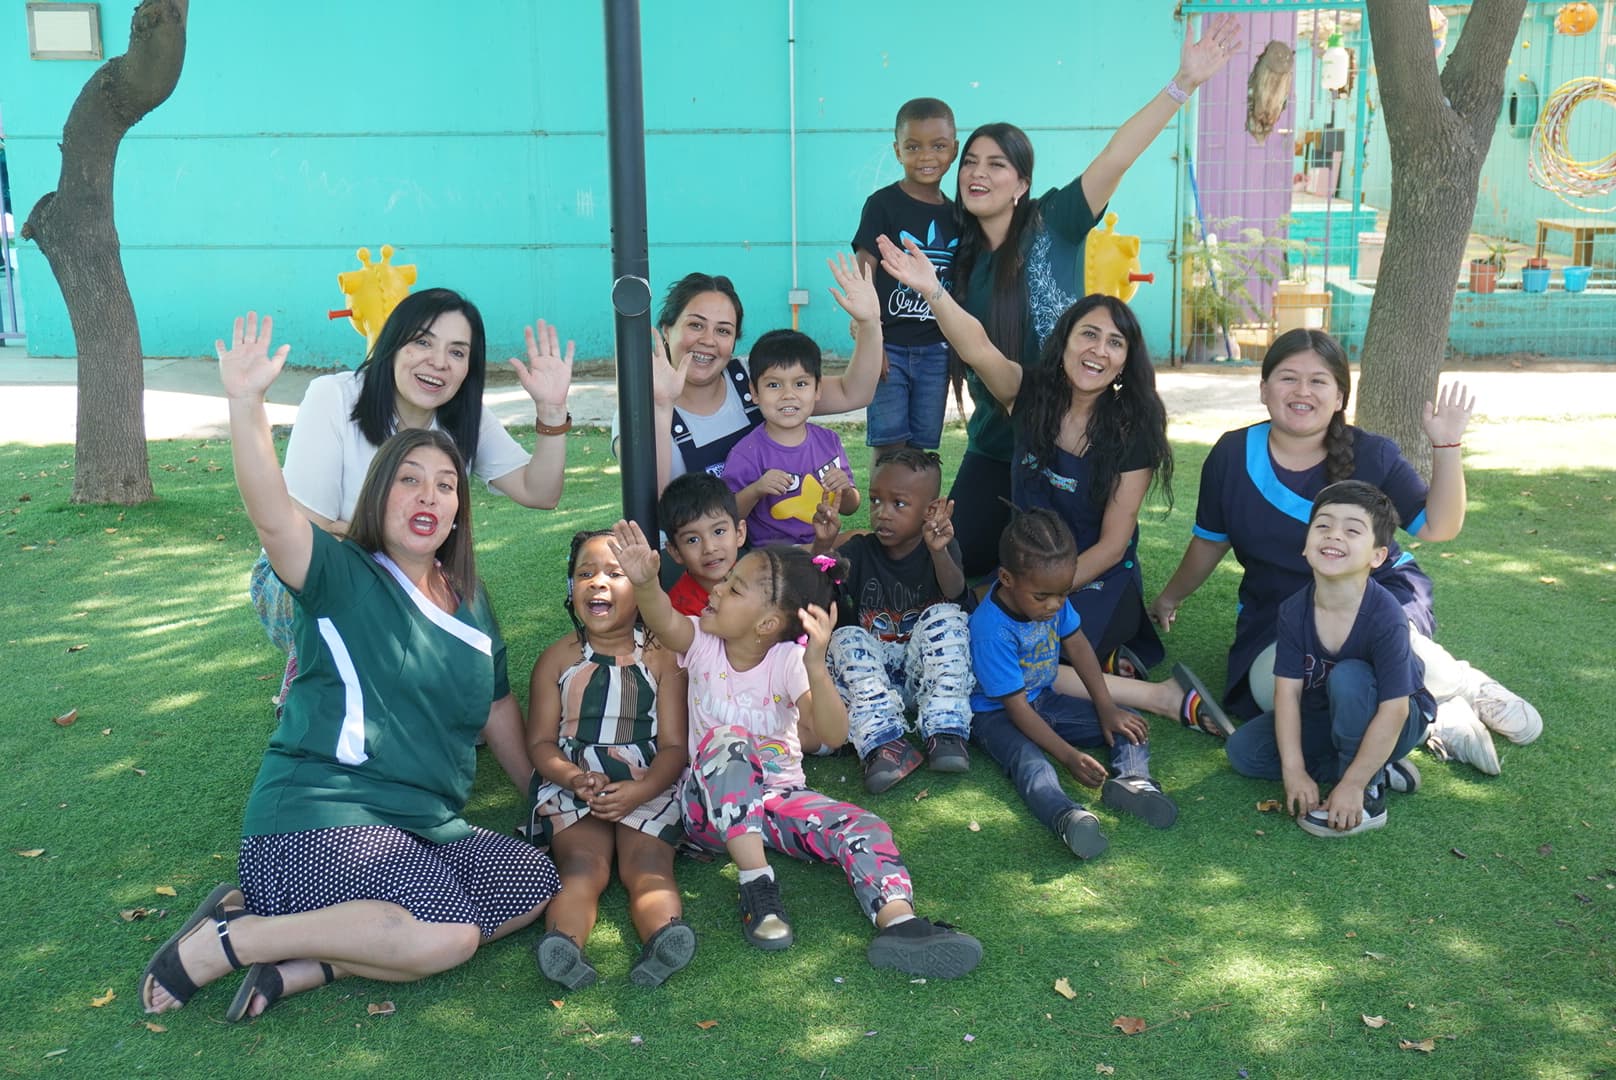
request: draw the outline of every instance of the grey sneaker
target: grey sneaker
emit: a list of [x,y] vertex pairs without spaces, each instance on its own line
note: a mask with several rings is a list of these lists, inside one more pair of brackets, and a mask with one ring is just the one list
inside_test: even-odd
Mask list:
[[1131,814],[1159,829],[1169,828],[1175,823],[1178,811],[1176,804],[1165,794],[1153,778],[1138,776],[1121,776],[1106,779],[1102,787],[1102,803],[1114,809]]
[[696,950],[696,937],[692,928],[681,919],[675,918],[654,934],[645,944],[640,956],[631,968],[630,978],[637,985],[651,988],[660,985],[672,974],[690,964]]
[[955,978],[965,975],[977,966],[982,956],[982,945],[974,937],[959,932],[948,924],[926,920],[917,916],[880,930],[867,948],[867,959],[873,967],[894,969],[925,978]]
[[1092,859],[1103,853],[1108,848],[1108,841],[1100,830],[1098,819],[1092,813],[1081,807],[1076,807],[1067,811],[1057,820],[1055,830],[1074,854],[1084,859]]
[[773,877],[764,877],[739,885],[739,903],[743,924],[743,932],[750,943],[759,948],[768,951],[782,950],[790,947],[794,940],[794,935],[783,906],[778,883]]
[[866,758],[863,765],[864,785],[870,794],[879,794],[885,792],[916,770],[925,760],[920,751],[900,737],[878,747]]
[[1441,760],[1463,762],[1488,775],[1500,775],[1500,764],[1490,733],[1464,698],[1455,697],[1439,704],[1435,718],[1427,735],[1426,747]]
[[969,752],[964,739],[958,735],[945,733],[927,737],[925,744],[928,767],[933,771],[948,773],[963,773],[969,771],[970,759]]
[[570,936],[556,930],[551,930],[542,936],[534,946],[534,952],[539,970],[544,977],[570,990],[580,989],[593,984],[598,978],[598,972]]
[[1417,792],[1421,785],[1421,774],[1412,761],[1405,757],[1386,766],[1386,782],[1390,791],[1402,794],[1411,794]]
[[1359,824],[1350,829],[1338,830],[1329,826],[1327,813],[1321,809],[1312,810],[1298,819],[1298,825],[1305,831],[1315,836],[1326,838],[1336,838],[1354,835],[1383,827],[1387,820],[1384,789],[1377,783],[1366,790],[1362,817]]

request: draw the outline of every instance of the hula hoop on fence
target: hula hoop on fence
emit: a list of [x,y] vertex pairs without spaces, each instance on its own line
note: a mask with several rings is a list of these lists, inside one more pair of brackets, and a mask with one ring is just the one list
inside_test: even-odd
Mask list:
[[1616,213],[1616,205],[1602,208],[1588,207],[1572,201],[1605,198],[1616,192],[1616,149],[1599,160],[1584,161],[1572,158],[1568,145],[1570,118],[1575,108],[1587,101],[1598,101],[1616,109],[1616,80],[1596,77],[1582,77],[1568,81],[1553,92],[1544,106],[1534,133],[1528,163],[1528,171],[1531,179],[1570,206],[1587,213]]

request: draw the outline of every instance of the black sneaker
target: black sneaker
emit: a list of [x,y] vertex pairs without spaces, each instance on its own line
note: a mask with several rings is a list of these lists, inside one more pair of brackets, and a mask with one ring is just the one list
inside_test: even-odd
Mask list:
[[867,959],[873,967],[894,969],[925,978],[955,978],[965,975],[977,966],[982,956],[982,945],[973,937],[959,932],[947,923],[935,923],[917,916],[881,929],[867,948]]
[[739,885],[739,904],[743,925],[743,932],[750,943],[759,948],[768,951],[782,950],[790,947],[795,938],[783,906],[778,883],[773,877],[763,877]]
[[1108,841],[1100,830],[1098,820],[1092,813],[1081,807],[1074,807],[1057,819],[1055,830],[1074,854],[1084,859],[1091,859],[1103,853],[1108,848]]
[[885,792],[916,770],[924,760],[920,751],[903,739],[899,738],[883,744],[870,753],[863,763],[864,785],[870,794],[879,794]]
[[1357,826],[1346,830],[1336,830],[1329,825],[1327,813],[1321,809],[1312,810],[1298,820],[1298,825],[1305,831],[1313,835],[1325,838],[1335,838],[1353,835],[1381,828],[1387,823],[1385,788],[1378,782],[1366,789],[1362,819]]
[[1114,809],[1131,814],[1159,829],[1169,828],[1175,823],[1178,811],[1176,804],[1166,795],[1154,779],[1140,776],[1120,776],[1106,779],[1102,787],[1102,803]]
[[533,949],[539,970],[544,977],[570,990],[580,989],[593,984],[598,978],[598,972],[570,936],[556,930],[550,930],[535,943]]
[[963,773],[969,771],[970,759],[968,749],[964,739],[958,735],[945,733],[929,736],[926,740],[926,756],[929,768],[933,771],[948,773]]
[[675,918],[654,934],[645,944],[640,956],[631,968],[630,978],[637,986],[651,987],[661,985],[669,976],[690,963],[696,950],[696,937],[692,928],[681,919]]

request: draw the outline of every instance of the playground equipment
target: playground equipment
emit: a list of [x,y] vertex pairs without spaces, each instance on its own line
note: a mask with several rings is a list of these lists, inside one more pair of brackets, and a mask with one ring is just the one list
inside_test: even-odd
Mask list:
[[1585,212],[1598,214],[1616,212],[1616,206],[1590,207],[1580,201],[1606,198],[1616,191],[1616,152],[1597,160],[1579,160],[1572,155],[1567,141],[1573,109],[1586,102],[1594,101],[1616,106],[1616,79],[1592,77],[1570,79],[1551,94],[1539,117],[1528,159],[1528,171],[1532,180],[1569,205]]
[[1118,215],[1112,211],[1104,218],[1104,229],[1091,232],[1086,241],[1084,251],[1084,290],[1086,294],[1100,293],[1116,297],[1126,302],[1131,300],[1141,282],[1154,284],[1154,273],[1142,273],[1139,257],[1140,239],[1137,235],[1118,235],[1114,228]]
[[393,246],[385,244],[380,247],[381,261],[372,264],[369,248],[361,247],[355,253],[363,268],[339,273],[337,280],[349,307],[327,312],[331,320],[347,317],[352,325],[366,340],[368,353],[393,309],[408,295],[417,278],[417,268],[415,264],[392,265]]

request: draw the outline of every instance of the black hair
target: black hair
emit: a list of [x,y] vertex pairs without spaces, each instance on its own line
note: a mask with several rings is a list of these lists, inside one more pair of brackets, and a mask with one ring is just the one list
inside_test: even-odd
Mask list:
[[907,123],[919,122],[932,119],[946,119],[952,129],[955,125],[955,119],[952,109],[940,99],[929,97],[918,97],[905,102],[899,109],[896,116],[894,128],[895,139],[900,137],[903,126]]
[[939,494],[941,490],[942,471],[940,457],[933,451],[907,446],[902,446],[883,454],[876,460],[872,472],[872,483],[874,473],[887,466],[902,466],[916,473],[936,475]]
[[1002,568],[1015,575],[1076,560],[1078,556],[1077,546],[1072,533],[1062,518],[1052,510],[1042,507],[1024,511],[1014,511],[1010,521],[1001,535],[999,545],[999,561]]
[[1370,517],[1374,541],[1377,547],[1389,547],[1401,518],[1390,497],[1377,487],[1364,481],[1347,480],[1328,484],[1313,500],[1308,521],[1310,527],[1323,506],[1332,504],[1354,506],[1364,510]]
[[447,312],[460,312],[468,320],[471,332],[466,376],[455,396],[436,410],[436,424],[450,435],[467,464],[475,461],[478,447],[486,372],[486,339],[483,320],[477,307],[459,293],[445,288],[430,288],[406,295],[390,314],[360,368],[361,391],[351,414],[367,441],[379,447],[394,431],[397,419],[394,362],[396,354]]
[[735,338],[738,342],[742,334],[743,309],[741,301],[731,279],[723,275],[710,275],[694,271],[670,285],[657,316],[656,329],[665,334],[668,329],[674,326],[691,302],[699,295],[710,292],[723,294],[732,304],[735,312],[734,326]]
[[1333,377],[1342,396],[1342,407],[1333,414],[1325,434],[1326,466],[1327,479],[1332,483],[1348,479],[1353,475],[1355,464],[1354,432],[1346,425],[1345,412],[1350,400],[1352,387],[1350,366],[1344,350],[1332,336],[1322,331],[1306,328],[1294,328],[1283,333],[1268,347],[1262,363],[1261,376],[1265,382],[1274,369],[1285,359],[1300,352],[1312,351],[1322,359]]
[[828,612],[837,595],[838,586],[845,580],[850,569],[849,561],[838,555],[811,556],[805,548],[779,544],[757,548],[751,553],[767,561],[767,601],[781,612],[782,626],[778,641],[792,641],[804,633],[798,611],[812,604]]
[[[1026,367],[1033,358],[1021,357],[1028,303],[1023,271],[1025,257],[1023,238],[1041,220],[1037,202],[1032,196],[1034,153],[1030,138],[1019,128],[1004,121],[980,125],[966,140],[961,157],[970,154],[976,139],[993,138],[1019,178],[1028,182],[1028,192],[1014,208],[1006,237],[997,249],[985,329],[992,343],[1008,358]],[[975,216],[963,209],[964,168],[956,170],[955,214],[960,237],[951,272],[953,297],[963,305],[975,262],[988,251],[986,235]],[[949,377],[957,401],[963,411],[963,384],[966,367],[952,347]],[[990,407],[1002,408],[995,399]]]
[[1138,320],[1125,302],[1109,295],[1092,294],[1075,302],[1057,321],[1044,345],[1040,364],[1026,367],[1015,402],[1014,420],[1032,455],[1045,465],[1052,456],[1063,419],[1071,407],[1073,387],[1062,360],[1069,340],[1084,316],[1097,309],[1105,309],[1126,343],[1126,356],[1114,390],[1101,393],[1092,405],[1085,432],[1092,478],[1088,495],[1097,508],[1106,505],[1117,483],[1123,462],[1143,449],[1157,488],[1164,494],[1169,510],[1172,505],[1173,450],[1168,439],[1166,409],[1157,391],[1154,371]]
[[386,439],[371,462],[358,495],[347,537],[369,552],[385,552],[385,514],[389,493],[403,463],[411,452],[422,446],[430,446],[444,453],[450,460],[456,472],[457,505],[452,529],[435,554],[450,585],[462,598],[471,596],[477,585],[471,532],[470,493],[465,462],[459,448],[446,432],[438,429],[407,428]]
[[575,573],[581,548],[590,540],[601,537],[610,537],[614,534],[609,530],[581,530],[575,532],[571,540],[566,569],[567,585],[563,600],[564,609],[573,625],[580,645],[587,644],[587,633],[575,610],[573,577]]
[[755,386],[762,376],[772,369],[789,367],[796,363],[817,382],[821,377],[821,353],[817,344],[807,335],[795,330],[781,329],[767,332],[755,342],[747,359],[749,377]]
[[721,478],[704,471],[683,474],[669,482],[657,504],[658,523],[671,540],[675,533],[693,521],[713,513],[725,513],[737,524],[741,520],[735,495]]

